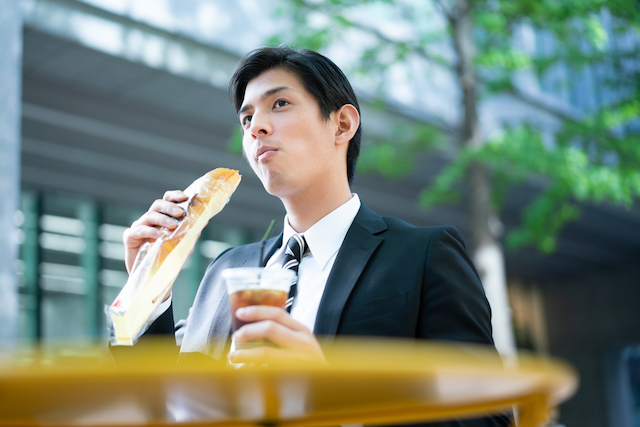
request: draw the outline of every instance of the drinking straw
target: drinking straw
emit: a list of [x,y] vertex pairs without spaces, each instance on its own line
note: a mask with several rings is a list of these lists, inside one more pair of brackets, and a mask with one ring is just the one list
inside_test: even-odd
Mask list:
[[[259,267],[263,267],[263,263],[264,249],[266,243],[266,239],[270,236],[272,230],[275,223],[275,219],[272,219],[272,220],[263,237],[260,243],[259,263]],[[266,264],[266,260],[265,262],[264,264]]]

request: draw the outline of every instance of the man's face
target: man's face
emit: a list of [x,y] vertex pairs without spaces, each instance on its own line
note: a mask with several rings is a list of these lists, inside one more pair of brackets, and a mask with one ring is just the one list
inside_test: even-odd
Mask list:
[[273,69],[264,72],[248,83],[239,116],[243,131],[243,146],[246,157],[268,192],[279,197],[294,197],[301,194],[313,194],[314,186],[322,185],[323,179],[340,168],[344,168],[344,162],[339,161],[341,155],[334,144],[337,127],[334,112],[327,121],[322,115],[317,100],[308,92],[295,74],[282,69]]

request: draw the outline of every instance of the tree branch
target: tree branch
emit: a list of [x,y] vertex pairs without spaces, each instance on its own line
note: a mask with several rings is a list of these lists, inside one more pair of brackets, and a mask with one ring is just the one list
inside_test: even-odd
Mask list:
[[454,19],[455,21],[455,16],[451,10],[447,10],[447,7],[444,5],[443,0],[432,0],[433,4],[437,6],[437,7],[450,23],[452,23]]
[[[455,68],[451,64],[445,63],[432,55],[426,51],[419,45],[405,41],[400,41],[389,38],[380,31],[376,29],[348,19],[344,18],[349,24],[351,26],[368,33],[376,37],[382,41],[391,44],[405,43],[411,52],[415,53],[423,59],[442,66],[451,70]],[[314,11],[318,11],[326,13],[326,9],[318,5],[307,3],[309,2],[303,0],[301,3],[308,9]]]
[[[517,99],[558,117],[572,121],[577,122],[580,118],[571,111],[551,104],[535,97],[515,89],[507,92]],[[421,47],[412,43],[405,42],[411,51],[423,59],[442,66],[451,71],[456,72],[455,66],[436,59]],[[347,19],[349,25],[366,32],[389,44],[396,44],[400,42],[388,37],[378,30],[356,22]],[[452,14],[447,11],[443,0],[433,0],[450,22],[457,18]],[[306,1],[302,0],[303,7],[314,11],[327,12],[318,5],[312,4]],[[487,81],[480,76],[476,76],[479,83],[484,83]]]

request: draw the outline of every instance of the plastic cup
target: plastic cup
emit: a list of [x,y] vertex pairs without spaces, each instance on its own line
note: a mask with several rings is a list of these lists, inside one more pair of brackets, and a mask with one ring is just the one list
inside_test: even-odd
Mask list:
[[[296,275],[292,270],[272,269],[267,269],[256,267],[247,267],[245,268],[231,268],[223,271],[222,276],[227,287],[232,318],[232,327],[234,332],[248,322],[236,318],[235,313],[238,308],[254,305],[264,305],[285,308],[286,303],[291,285],[296,279]],[[266,340],[260,340],[248,343],[236,344],[236,348],[248,348],[260,345],[274,345]]]

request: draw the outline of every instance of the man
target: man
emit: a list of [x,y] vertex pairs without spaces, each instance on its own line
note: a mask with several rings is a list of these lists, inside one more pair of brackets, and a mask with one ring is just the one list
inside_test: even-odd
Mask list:
[[[244,154],[267,191],[281,200],[286,210],[283,233],[266,244],[267,268],[281,268],[288,239],[295,234],[302,234],[309,249],[300,262],[297,292],[290,314],[279,308],[263,306],[246,307],[235,312],[238,318],[250,322],[233,334],[233,341],[237,343],[266,338],[278,346],[231,350],[226,356],[230,362],[239,363],[292,357],[302,359],[325,360],[317,337],[325,339],[338,335],[384,336],[457,341],[492,344],[489,307],[480,282],[457,230],[450,226],[417,228],[394,218],[383,218],[368,209],[350,189],[359,150],[361,134],[359,105],[348,80],[334,63],[318,53],[281,46],[256,50],[242,60],[230,83],[230,93],[242,127]],[[203,279],[187,320],[178,323],[176,334],[182,353],[204,353],[216,359],[224,359],[231,328],[228,298],[219,274],[226,268],[259,265],[259,243],[229,249],[211,263]],[[126,264],[129,271],[139,248],[144,242],[161,237],[158,227],[175,228],[175,220],[184,213],[175,204],[187,198],[181,191],[170,191],[125,232]],[[167,309],[153,324],[148,333],[173,331],[172,309]],[[477,420],[480,425],[506,425],[506,419]]]

